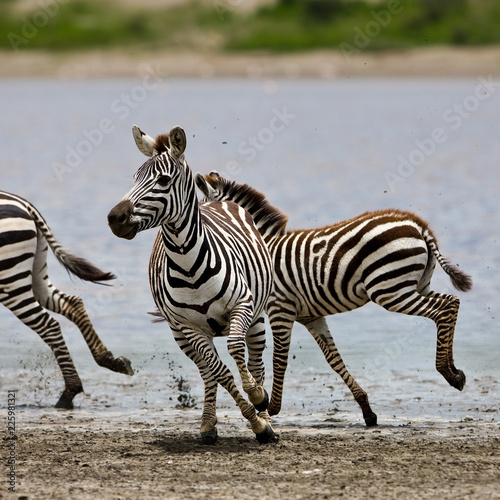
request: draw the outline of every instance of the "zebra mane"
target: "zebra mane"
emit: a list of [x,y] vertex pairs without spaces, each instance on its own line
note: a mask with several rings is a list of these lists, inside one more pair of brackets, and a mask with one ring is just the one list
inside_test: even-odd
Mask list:
[[154,141],[153,148],[157,154],[160,154],[170,149],[170,139],[169,134],[163,133],[158,135],[157,136]]
[[282,236],[286,234],[286,226],[288,222],[288,216],[272,205],[267,199],[265,195],[247,184],[242,184],[224,178],[212,171],[210,174],[205,175],[205,180],[214,190],[214,195],[213,199],[233,201],[249,212],[252,217],[257,228],[262,235]]

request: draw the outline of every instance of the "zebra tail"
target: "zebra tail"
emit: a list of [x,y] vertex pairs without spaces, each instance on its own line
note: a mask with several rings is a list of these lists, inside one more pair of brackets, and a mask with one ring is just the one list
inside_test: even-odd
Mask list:
[[68,272],[83,280],[98,283],[111,280],[117,278],[114,274],[103,271],[85,259],[74,255],[62,247],[62,245],[57,241],[43,217],[33,205],[27,203],[27,208],[40,232],[46,240],[58,261],[63,265]]
[[472,289],[473,282],[471,276],[462,271],[459,267],[450,263],[440,252],[435,238],[428,228],[423,231],[423,236],[428,246],[436,258],[442,268],[449,276],[454,287],[461,292],[466,292]]

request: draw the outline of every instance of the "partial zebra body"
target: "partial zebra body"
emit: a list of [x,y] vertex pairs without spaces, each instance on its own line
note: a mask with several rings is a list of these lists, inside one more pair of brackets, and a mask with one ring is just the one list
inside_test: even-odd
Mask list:
[[122,357],[114,358],[97,335],[80,298],[64,294],[52,285],[47,274],[47,251],[50,246],[59,262],[71,273],[82,279],[95,282],[105,281],[115,278],[112,274],[103,272],[87,261],[70,253],[61,246],[54,237],[42,216],[32,204],[18,196],[0,190],[0,302],[9,309],[25,324],[39,334],[52,350],[60,367],[65,383],[65,388],[56,406],[60,408],[72,408],[74,396],[83,391],[82,383],[75,368],[61,332],[60,325],[47,311],[51,311],[63,315],[78,326],[96,361],[99,365],[121,373],[132,375],[133,371],[128,360]]
[[293,323],[297,321],[305,325],[320,347],[328,363],[339,374],[350,389],[361,408],[367,425],[375,425],[378,419],[371,409],[367,396],[348,371],[336,347],[324,316],[356,309],[371,301],[390,311],[430,318],[437,324],[437,336],[436,368],[453,387],[461,390],[465,383],[465,374],[455,367],[453,359],[453,339],[459,304],[458,297],[432,292],[430,282],[437,261],[450,277],[454,286],[461,291],[468,291],[472,285],[471,278],[450,263],[440,254],[435,237],[425,222],[413,213],[394,210],[368,212],[352,219],[319,229],[286,231],[287,217],[270,205],[263,195],[249,186],[226,180],[213,171],[204,177],[198,176],[196,182],[208,200],[233,200],[249,211],[270,250],[274,264],[274,287],[267,308],[274,339],[273,364],[273,388],[268,412],[272,415],[278,414],[281,408],[283,386]]
[[[134,187],[108,215],[109,225],[116,236],[132,239],[138,232],[149,228],[160,227],[150,258],[149,275],[152,294],[159,311],[167,321],[180,348],[197,366],[205,385],[205,397],[201,429],[202,441],[212,444],[217,440],[216,398],[217,384],[222,385],[232,396],[260,442],[268,442],[276,439],[265,411],[269,400],[263,388],[264,370],[262,355],[265,344],[264,312],[272,285],[272,270],[269,252],[250,215],[234,202],[218,202],[198,204],[193,176],[184,158],[186,142],[184,131],[177,126],[168,134],[152,139],[134,126],[133,132],[139,149],[151,158],[136,172]],[[213,342],[214,336],[226,336],[228,349],[238,368],[243,388],[252,404],[248,403],[238,389],[231,373],[219,357]],[[244,359],[248,348],[248,364]]]

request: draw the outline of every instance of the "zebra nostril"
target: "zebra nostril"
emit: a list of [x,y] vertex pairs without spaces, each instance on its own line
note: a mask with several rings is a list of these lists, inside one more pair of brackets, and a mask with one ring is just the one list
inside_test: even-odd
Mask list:
[[118,217],[117,222],[120,224],[124,224],[126,222],[128,218],[126,214],[122,214]]

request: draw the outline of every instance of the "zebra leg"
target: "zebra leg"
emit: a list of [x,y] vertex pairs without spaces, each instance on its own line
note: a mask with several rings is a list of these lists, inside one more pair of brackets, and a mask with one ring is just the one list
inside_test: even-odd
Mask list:
[[[248,353],[248,369],[253,377],[258,387],[260,387],[264,394],[264,400],[261,402],[254,405],[258,412],[262,412],[266,411],[268,406],[269,400],[268,394],[263,387],[265,376],[265,369],[263,361],[263,354],[266,344],[266,340],[265,321],[264,316],[260,316],[249,328],[246,335],[246,342]],[[267,414],[263,417],[267,419]]]
[[77,326],[80,330],[92,354],[98,365],[119,373],[130,375],[134,374],[130,361],[124,357],[115,358],[111,352],[105,346],[97,334],[88,316],[81,298],[76,296],[70,296],[60,291],[52,285],[46,273],[45,254],[38,254],[38,258],[35,261],[33,283],[33,291],[39,303],[49,310],[63,315]]
[[273,309],[268,312],[272,331],[273,343],[273,379],[271,396],[268,408],[268,412],[270,416],[278,415],[281,410],[284,379],[287,366],[293,324],[295,320],[295,315],[291,316],[287,315],[283,309]]
[[[17,288],[14,295],[10,295],[6,290],[2,290],[1,302],[8,308],[25,324],[37,333],[42,339],[52,350],[63,376],[65,384],[65,388],[55,408],[69,409],[73,409],[73,398],[78,394],[83,392],[83,387],[64,340],[59,323],[39,304],[32,292],[31,279],[24,287],[17,281]],[[23,293],[18,292],[23,289]]]
[[241,378],[243,390],[248,394],[250,402],[255,406],[257,410],[262,411],[266,409],[268,405],[268,398],[262,386],[258,384],[249,369],[245,361],[246,349],[246,340],[251,321],[253,314],[253,304],[250,302],[245,302],[235,307],[231,313],[229,334],[227,342],[228,352],[235,361]]
[[[446,310],[439,314],[435,321],[438,329],[438,334],[436,354],[436,368],[445,378],[451,385],[461,391],[466,384],[466,377],[463,371],[456,368],[453,355],[453,347],[455,328],[460,304],[460,300],[456,296],[449,294],[443,294],[435,292],[431,292],[428,296],[437,299],[443,300],[447,305]],[[447,376],[451,371],[452,377]]]
[[213,343],[204,335],[194,331],[184,331],[185,336],[190,343],[193,349],[202,357],[209,368],[213,379],[225,389],[232,396],[239,408],[244,418],[248,420],[253,431],[256,435],[257,440],[262,443],[274,442],[278,439],[271,426],[265,419],[258,416],[254,406],[245,400],[237,388],[233,376],[228,368],[221,360],[216,351],[213,347]]
[[[215,444],[218,436],[216,425],[217,425],[216,407],[217,389],[217,382],[213,377],[210,368],[202,357],[193,347],[182,331],[172,329],[174,335],[174,339],[184,354],[195,363],[204,382],[204,402],[201,427],[201,439],[203,444]],[[212,348],[215,352],[215,347],[211,339],[207,339],[212,346]]]
[[[458,315],[458,311],[460,303],[459,299],[455,296],[451,294],[444,294],[432,291],[427,294],[428,298],[429,297],[440,299],[447,301],[455,305],[456,309],[456,314],[455,316],[453,329],[451,335],[447,352],[447,363],[450,367],[453,373],[457,374],[461,371],[455,367],[453,355],[453,348],[454,334],[456,322]],[[462,388],[465,384],[465,374],[461,372],[464,378],[464,382]]]
[[459,306],[459,299],[453,295],[448,295],[431,292],[424,296],[415,291],[396,299],[392,298],[390,302],[384,301],[383,296],[376,299],[377,303],[390,311],[432,319],[435,323],[437,328],[436,368],[452,387],[462,390],[466,381],[464,372],[456,368],[453,361],[453,341]]
[[304,324],[315,340],[321,349],[324,355],[326,360],[330,366],[342,379],[348,387],[362,410],[364,420],[367,426],[373,426],[377,425],[377,416],[371,409],[366,392],[361,388],[350,374],[346,367],[340,354],[335,344],[327,325],[326,319],[322,317],[310,322]]

